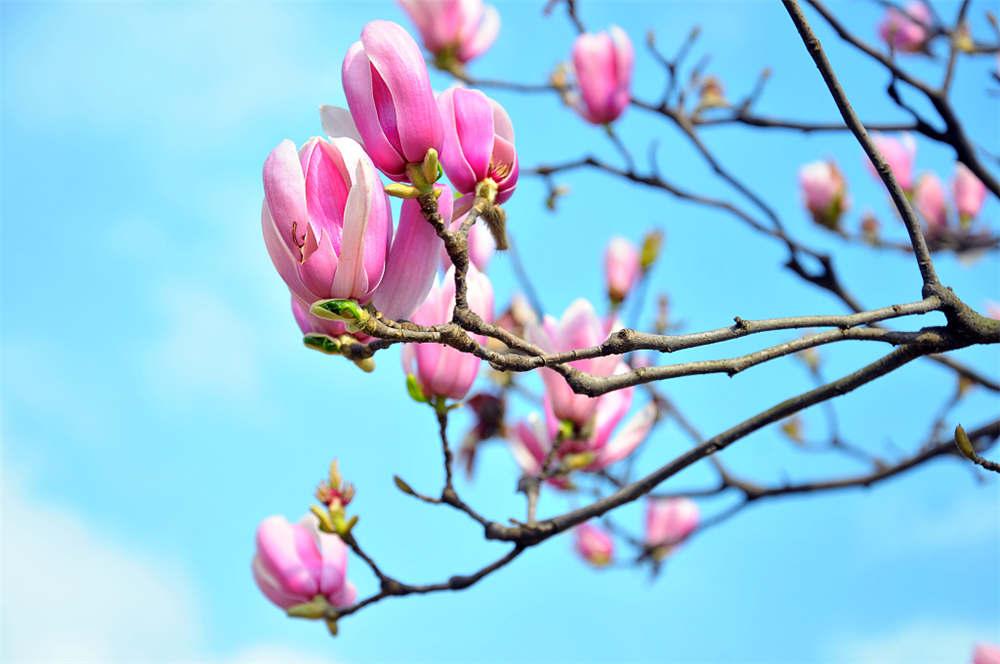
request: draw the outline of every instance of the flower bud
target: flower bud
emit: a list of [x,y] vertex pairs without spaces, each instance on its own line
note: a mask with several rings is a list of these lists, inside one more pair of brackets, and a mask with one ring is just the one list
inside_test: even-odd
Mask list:
[[351,115],[367,152],[376,166],[391,179],[402,182],[408,179],[407,166],[422,163],[429,149],[442,150],[442,127],[425,63],[419,48],[404,28],[390,21],[377,20],[369,23],[363,29],[360,40],[350,47],[342,66],[342,80]]
[[426,49],[436,56],[436,61],[442,68],[449,69],[456,63],[463,64],[477,57],[488,49],[496,39],[500,26],[500,17],[495,7],[485,4],[480,0],[398,0],[416,26]]
[[879,35],[893,50],[904,53],[915,53],[924,50],[929,34],[928,26],[932,24],[932,18],[928,7],[920,0],[908,3],[902,12],[893,6],[888,8],[882,21],[879,26]]
[[602,529],[589,523],[584,523],[574,528],[575,544],[575,549],[584,560],[596,567],[607,566],[612,560],[614,552],[614,542],[610,535]]
[[595,34],[587,33],[579,35],[574,43],[572,51],[573,66],[580,94],[576,107],[581,116],[593,124],[609,124],[618,118],[629,105],[634,59],[633,47],[627,34],[620,27],[612,26],[609,31]]
[[612,303],[616,305],[622,302],[638,280],[642,270],[640,251],[627,239],[620,237],[613,237],[609,243],[605,255],[605,272],[607,283],[607,292]]
[[697,527],[699,519],[699,510],[697,504],[686,498],[650,498],[647,502],[645,525],[645,542],[647,546],[664,548],[667,553],[688,537]]
[[832,230],[838,230],[842,215],[850,206],[850,200],[847,194],[845,181],[839,169],[833,161],[818,161],[805,165],[800,169],[799,178],[804,204],[816,223]]
[[494,203],[501,204],[510,198],[518,181],[518,162],[514,144],[514,131],[508,114],[498,103],[481,92],[456,86],[448,89],[439,95],[437,101],[443,124],[443,142],[442,165],[449,179],[461,195],[478,194],[477,186],[489,179],[495,186]]
[[972,658],[972,664],[1000,664],[1000,645],[988,643],[979,643],[975,645]]
[[961,163],[957,163],[953,183],[953,194],[955,203],[959,216],[960,222],[964,229],[978,215],[984,203],[986,195],[986,187],[972,172],[968,167]]
[[[271,602],[286,610],[299,605],[308,604],[315,608],[319,597],[334,607],[346,607],[353,603],[356,596],[354,585],[346,579],[347,563],[346,545],[336,536],[319,532],[313,517],[307,517],[297,524],[289,523],[283,516],[272,516],[261,522],[256,535],[256,554],[253,560],[253,574],[258,587]],[[297,609],[301,612],[309,609]]]
[[[476,356],[439,343],[406,344],[403,353],[404,371],[415,376],[422,395],[429,399],[442,398],[463,399],[473,383],[481,361]],[[412,322],[422,325],[433,325],[445,323],[451,320],[455,303],[454,267],[445,274],[443,282],[435,283],[425,302],[413,313]],[[467,296],[470,308],[487,322],[493,320],[493,290],[489,279],[470,264],[467,275]],[[485,343],[485,337],[473,334],[478,343]]]
[[944,189],[940,179],[933,172],[921,176],[918,180],[914,194],[914,204],[926,223],[929,236],[939,234],[946,230],[948,221],[948,211],[946,206]]
[[[912,192],[913,184],[913,169],[916,151],[916,144],[911,134],[905,132],[900,140],[881,134],[876,133],[871,136],[876,147],[883,157],[900,187],[906,192]],[[873,176],[881,181],[880,177],[872,162],[865,156],[865,162]]]

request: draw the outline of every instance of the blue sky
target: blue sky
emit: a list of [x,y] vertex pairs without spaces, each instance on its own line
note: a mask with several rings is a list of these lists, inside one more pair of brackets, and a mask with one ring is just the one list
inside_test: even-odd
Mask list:
[[[1000,488],[956,461],[940,461],[876,489],[762,504],[686,545],[654,584],[638,570],[591,571],[571,555],[569,536],[551,540],[468,592],[390,601],[346,620],[336,641],[320,626],[286,619],[259,595],[248,573],[255,525],[268,514],[299,515],[332,456],[358,488],[359,537],[392,575],[427,582],[479,566],[498,552],[463,518],[410,501],[391,486],[393,472],[424,489],[440,485],[433,417],[406,398],[396,349],[379,355],[374,375],[302,348],[282,284],[269,263],[259,233],[260,167],[267,152],[285,136],[299,142],[319,132],[318,105],[340,103],[339,62],[367,19],[406,20],[393,2],[320,3],[5,3],[2,7],[2,157],[3,659],[13,661],[210,661],[214,662],[525,661],[963,661],[975,640],[1000,640]],[[573,189],[554,215],[544,210],[542,183],[525,178],[506,208],[526,261],[553,314],[577,297],[602,298],[602,247],[612,232],[636,238],[661,226],[668,236],[653,286],[670,294],[674,314],[690,331],[723,325],[733,318],[842,311],[835,300],[785,275],[783,250],[724,216],[582,171],[561,179]],[[659,93],[663,76],[640,45],[648,26],[671,52],[695,22],[703,25],[702,50],[735,98],[749,89],[761,67],[775,69],[759,111],[808,119],[834,119],[835,109],[780,6],[762,2],[584,2],[580,11],[590,27],[620,23],[637,43],[636,94],[650,99]],[[834,155],[845,171],[858,212],[869,207],[897,234],[883,191],[865,170],[859,149],[848,135],[805,136],[716,128],[705,137],[721,159],[767,199],[801,238],[836,251],[847,283],[871,307],[919,298],[916,269],[907,257],[851,248],[812,226],[799,207],[795,172],[803,162]],[[838,404],[845,435],[887,455],[920,441],[952,378],[933,364],[916,363]],[[713,434],[811,384],[799,364],[791,360],[753,369],[735,379],[702,376],[663,386],[701,430]],[[573,34],[562,17],[539,18],[540,2],[499,3],[504,22],[499,41],[471,70],[480,76],[539,81],[568,54]],[[512,115],[523,166],[556,161],[592,151],[618,159],[604,136],[549,98],[496,94]],[[823,455],[797,455],[774,427],[744,440],[722,455],[733,468],[764,482],[861,470],[849,461]],[[640,156],[655,135],[663,174],[694,190],[735,199],[709,172],[677,131],[633,109],[622,118],[619,132]],[[490,517],[521,514],[516,465],[502,445],[486,448],[479,477],[460,489]],[[864,119],[903,119],[883,95],[884,75],[819,29],[856,107]],[[983,95],[991,61],[961,61],[954,96],[970,131],[986,146],[999,145],[996,98]],[[1000,276],[994,256],[966,266],[944,255],[937,262],[945,281],[974,306],[1000,299]],[[675,426],[659,428],[638,465],[651,469],[689,444]],[[846,344],[822,352],[829,375],[842,374],[884,350]],[[950,420],[973,426],[996,414],[997,400],[973,392]],[[918,167],[950,177],[953,166],[948,150],[920,141]],[[875,3],[835,3],[866,38],[874,38]],[[508,258],[496,257],[489,270],[501,302],[515,289]],[[956,355],[996,377],[1000,361],[995,349],[966,349]],[[712,475],[696,465],[667,486],[698,486]],[[354,560],[353,575],[363,594],[374,587],[369,574]],[[622,510],[619,521],[637,529],[642,513],[636,505]],[[1000,207],[991,200],[982,214],[995,229]],[[821,432],[821,412],[808,412],[806,427]],[[564,499],[547,497],[543,510],[565,509]],[[356,435],[330,434],[346,418]],[[972,5],[980,24],[987,2]]]

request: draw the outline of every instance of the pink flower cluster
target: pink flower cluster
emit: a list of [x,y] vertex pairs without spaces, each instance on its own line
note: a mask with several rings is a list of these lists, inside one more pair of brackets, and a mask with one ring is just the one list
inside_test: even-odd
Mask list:
[[[481,92],[454,87],[435,97],[419,47],[401,26],[387,21],[373,21],[364,27],[360,40],[349,48],[341,71],[349,110],[326,106],[320,110],[326,138],[312,138],[297,150],[291,141],[282,141],[265,161],[262,222],[266,247],[277,270],[291,291],[293,312],[302,332],[341,335],[348,331],[342,323],[318,319],[308,312],[314,301],[332,298],[354,300],[363,305],[371,304],[384,315],[393,319],[410,317],[430,291],[443,245],[423,218],[416,200],[405,200],[396,226],[378,170],[391,180],[409,183],[431,150],[435,151],[460,199],[461,212],[468,211],[479,184],[490,180],[496,188],[495,204],[503,203],[513,194],[519,176],[512,123],[503,108]],[[409,3],[406,8],[417,16],[437,16],[421,26],[444,30],[431,43],[458,48],[458,58],[474,57],[495,37],[495,11],[470,2]],[[461,214],[453,215],[451,188],[440,184],[439,211],[447,223],[459,223]],[[491,250],[480,229],[473,234],[474,260],[484,266]]]

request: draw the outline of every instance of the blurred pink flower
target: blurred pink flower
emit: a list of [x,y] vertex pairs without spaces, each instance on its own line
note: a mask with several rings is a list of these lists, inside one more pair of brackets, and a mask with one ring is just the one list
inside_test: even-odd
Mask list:
[[580,95],[577,109],[584,118],[594,124],[608,124],[617,119],[629,105],[634,59],[634,51],[628,35],[619,27],[613,25],[607,32],[582,34],[577,37],[572,50],[572,60]]
[[356,595],[355,587],[347,578],[347,547],[338,536],[321,532],[316,528],[314,517],[308,516],[294,525],[282,516],[272,516],[263,520],[257,529],[255,554],[252,566],[254,578],[259,588],[270,601],[284,609],[311,601],[320,594],[334,607],[346,607],[354,602]]
[[622,237],[615,237],[610,240],[605,253],[605,273],[609,297],[612,302],[618,303],[624,300],[641,275],[640,250],[630,241]]
[[651,547],[659,547],[672,548],[688,537],[697,527],[699,519],[699,510],[697,504],[686,498],[650,498],[647,502],[645,525],[645,540],[647,545]]
[[799,178],[804,204],[816,223],[831,229],[837,229],[842,214],[850,208],[850,200],[847,194],[845,181],[834,161],[818,161],[804,165],[799,172]]
[[452,57],[463,64],[477,57],[488,49],[496,39],[500,26],[500,15],[494,6],[484,4],[481,0],[398,0],[400,4],[414,22],[428,51],[446,60]]
[[986,195],[986,187],[972,172],[968,167],[961,163],[957,163],[953,183],[953,194],[957,211],[963,223],[967,223],[978,215],[985,201]]
[[1000,645],[988,643],[979,643],[975,645],[972,657],[972,664],[1000,664]]
[[914,195],[914,202],[917,209],[923,217],[927,225],[929,234],[939,233],[946,228],[948,221],[948,213],[943,185],[937,175],[930,173],[921,176],[918,181]]
[[575,549],[583,559],[592,565],[599,567],[609,564],[613,558],[614,550],[614,542],[610,535],[602,529],[589,523],[584,523],[574,528],[575,544]]
[[923,50],[929,35],[927,27],[932,24],[932,16],[926,4],[919,0],[907,4],[902,12],[893,6],[888,8],[882,21],[879,26],[879,36],[896,51],[907,53],[919,52]]
[[[459,400],[464,398],[476,378],[481,360],[474,355],[437,343],[406,344],[403,353],[404,371],[415,376],[424,394],[429,397],[441,397]],[[427,298],[413,314],[412,321],[424,326],[450,322],[455,304],[454,266],[446,274],[443,281],[435,284]],[[480,272],[473,266],[469,266],[467,277],[467,297],[470,308],[488,322],[493,320],[494,297],[492,286],[486,275]],[[485,343],[485,338],[479,335],[472,335],[480,343]]]
[[[906,191],[911,191],[913,184],[913,170],[916,151],[916,144],[911,134],[905,132],[900,140],[881,134],[873,134],[873,140],[878,150],[883,156],[900,187]],[[873,164],[866,156],[865,161],[870,171],[876,179],[881,180]]]

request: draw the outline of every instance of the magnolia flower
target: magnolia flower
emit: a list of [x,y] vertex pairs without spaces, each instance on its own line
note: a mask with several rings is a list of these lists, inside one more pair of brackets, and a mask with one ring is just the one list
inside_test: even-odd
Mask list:
[[500,17],[495,7],[485,4],[480,0],[399,0],[400,4],[414,22],[427,49],[445,63],[452,59],[465,63],[479,56],[489,48],[497,37],[500,26]]
[[888,8],[882,21],[879,26],[879,36],[896,51],[907,53],[919,52],[923,50],[929,36],[928,26],[933,22],[929,9],[924,2],[917,0],[906,5],[903,12],[894,7]]
[[355,587],[347,578],[347,547],[338,536],[320,532],[313,517],[309,516],[294,525],[282,516],[272,516],[263,520],[257,529],[256,550],[252,565],[254,578],[259,588],[270,601],[284,609],[312,601],[320,595],[334,607],[346,607],[354,602],[356,595]]
[[608,31],[596,34],[586,33],[579,35],[573,45],[572,54],[573,66],[580,94],[577,110],[588,121],[594,124],[609,124],[622,114],[629,104],[634,55],[632,44],[626,33],[620,27],[612,26]]
[[641,273],[640,252],[638,248],[627,239],[620,237],[613,237],[609,243],[605,255],[605,272],[609,297],[614,304],[623,301],[638,279]]
[[816,223],[835,231],[839,226],[840,219],[850,206],[850,200],[847,194],[845,181],[834,161],[818,161],[804,165],[799,172],[799,178],[804,204]]
[[599,567],[609,564],[613,558],[614,548],[614,542],[610,535],[602,529],[589,523],[584,523],[574,529],[575,540],[574,545],[576,550],[583,559],[592,565]]
[[[910,191],[913,185],[913,169],[916,151],[916,144],[912,136],[905,132],[899,140],[880,134],[873,134],[873,141],[887,163],[897,182],[904,191]],[[871,161],[866,158],[866,162],[870,171],[876,178],[881,179]]]
[[374,164],[392,180],[408,180],[407,165],[422,163],[428,150],[432,148],[440,152],[442,145],[442,125],[424,60],[417,44],[400,25],[387,21],[377,20],[369,23],[363,29],[360,40],[350,47],[343,63],[342,80],[350,112],[350,123],[342,111],[328,111],[327,116],[337,121],[324,125],[331,136],[350,135],[356,131]]
[[[562,465],[591,472],[599,471],[628,456],[646,439],[657,417],[655,404],[648,404],[619,429],[618,426],[631,408],[634,388],[625,388],[595,398],[596,411],[591,424],[584,428],[575,430],[562,440],[555,455],[555,461]],[[551,403],[546,399],[544,420],[536,412],[515,426],[510,443],[515,459],[527,475],[538,476],[542,474],[544,462],[558,437],[566,435],[551,408]],[[568,486],[564,479],[556,477],[550,482],[562,488]],[[558,467],[554,464],[550,471]]]
[[[458,400],[464,398],[474,381],[479,369],[480,359],[474,355],[437,343],[407,344],[403,353],[404,370],[415,377],[424,395],[428,397],[452,398]],[[446,274],[443,281],[435,284],[427,298],[413,314],[412,321],[422,325],[434,325],[451,321],[455,303],[454,266]],[[488,278],[473,266],[469,266],[467,277],[467,297],[470,308],[487,322],[492,321],[494,300],[492,286]],[[485,338],[480,335],[472,335],[480,343],[485,343]]]
[[510,118],[502,106],[479,91],[458,87],[452,87],[439,95],[437,101],[443,124],[444,139],[441,163],[446,174],[459,193],[465,195],[474,194],[482,181],[490,180],[497,186],[496,203],[501,204],[512,196],[518,177],[518,161],[514,146],[514,133]]
[[[315,301],[330,298],[350,298],[363,304],[371,302],[389,318],[407,317],[426,294],[433,279],[440,242],[431,226],[422,218],[417,201],[407,201],[402,210],[399,227],[393,240],[391,211],[379,177],[362,147],[350,138],[319,139],[310,139],[297,154],[293,142],[285,140],[268,155],[263,171],[265,199],[262,211],[263,237],[272,262],[294,296],[305,309]],[[444,195],[443,214],[450,216],[450,197]]]
[[914,194],[914,204],[927,223],[928,231],[932,234],[943,231],[947,227],[948,219],[948,212],[946,204],[944,188],[940,180],[935,174],[929,173],[921,176],[918,180]]
[[968,167],[961,163],[957,163],[952,185],[955,204],[961,221],[966,224],[978,215],[984,203],[986,195],[986,187],[972,172]]
[[988,643],[979,643],[975,645],[972,657],[972,664],[1000,664],[1000,645]]
[[685,539],[696,529],[699,519],[699,512],[697,504],[687,498],[652,498],[647,501],[645,524],[645,542],[651,549],[661,549],[663,556]]
[[[547,314],[540,323],[529,325],[526,329],[527,339],[547,352],[560,352],[597,345],[605,341],[617,324],[614,320],[603,321],[596,313],[593,307],[587,300],[578,299],[568,307],[559,322]],[[546,390],[546,395],[558,420],[568,420],[579,426],[587,425],[597,406],[598,399],[575,393],[561,375],[548,367],[541,370]],[[571,361],[569,365],[581,371],[598,376],[609,376],[615,369],[619,360],[614,356]]]

